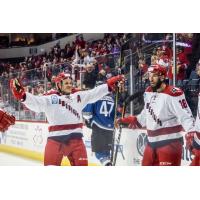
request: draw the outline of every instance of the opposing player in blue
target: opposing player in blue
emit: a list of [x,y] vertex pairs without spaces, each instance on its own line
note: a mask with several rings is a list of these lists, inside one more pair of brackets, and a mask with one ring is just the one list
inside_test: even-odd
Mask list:
[[91,142],[92,152],[95,152],[95,155],[102,165],[107,166],[111,166],[112,164],[110,160],[110,152],[112,147],[113,131],[114,127],[115,109],[115,105],[114,98],[112,94],[108,94],[96,102],[92,104],[88,104],[83,110],[83,117],[86,121],[86,123],[87,127],[92,128]]

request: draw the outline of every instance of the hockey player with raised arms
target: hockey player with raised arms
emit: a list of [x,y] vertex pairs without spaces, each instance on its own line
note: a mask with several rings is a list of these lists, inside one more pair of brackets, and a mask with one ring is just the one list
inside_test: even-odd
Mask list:
[[63,156],[67,156],[72,166],[87,166],[88,164],[86,149],[82,139],[83,135],[82,128],[83,124],[82,113],[82,109],[89,103],[95,102],[104,96],[110,92],[108,91],[114,90],[116,82],[124,78],[120,76],[113,77],[107,80],[107,83],[88,91],[79,91],[72,94],[72,77],[68,74],[60,73],[56,79],[56,84],[59,94],[55,94],[44,96],[35,96],[29,93],[25,92],[23,87],[17,79],[12,79],[10,82],[10,87],[13,94],[16,99],[21,101],[26,107],[33,111],[38,112],[45,112],[49,125],[49,133],[46,146],[45,145],[44,161],[44,165],[55,165],[60,166]]
[[142,163],[143,166],[179,166],[181,162],[183,139],[183,129],[189,134],[194,134],[195,130],[194,122],[195,122],[190,109],[186,101],[185,96],[182,90],[178,88],[171,86],[167,85],[164,81],[166,77],[166,69],[158,65],[153,65],[148,69],[150,85],[145,91],[144,96],[145,106],[141,113],[137,116],[130,116],[123,118],[117,119],[117,124],[122,123],[129,124],[129,128],[137,128],[146,127],[147,131],[147,144],[145,148]]

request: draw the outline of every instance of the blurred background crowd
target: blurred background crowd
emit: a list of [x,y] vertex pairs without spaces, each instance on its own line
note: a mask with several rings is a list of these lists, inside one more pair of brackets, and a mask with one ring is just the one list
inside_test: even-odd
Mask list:
[[[29,92],[35,95],[43,95],[48,91],[55,88],[54,79],[59,72],[63,72],[70,73],[74,81],[74,86],[83,89],[90,89],[95,87],[97,81],[104,81],[114,75],[122,73],[125,74],[128,80],[128,89],[133,88],[134,92],[139,91],[143,91],[149,84],[147,75],[148,67],[155,64],[159,64],[167,69],[167,82],[173,85],[173,71],[176,67],[176,86],[184,89],[191,109],[195,112],[197,98],[199,90],[200,70],[200,34],[184,33],[176,33],[176,66],[173,66],[173,33],[154,33],[150,34],[144,33],[137,34],[133,33],[105,33],[101,39],[87,41],[82,34],[16,34],[14,36],[11,34],[0,34],[0,50],[15,48],[30,47],[37,45],[44,44],[51,41],[56,41],[55,45],[50,48],[52,49],[48,52],[44,50],[40,54],[27,57],[3,58],[0,59],[0,100],[1,106],[8,109],[8,111],[13,113],[20,119],[28,118],[43,119],[43,115],[36,116],[28,111],[13,99],[8,87],[9,79],[14,77],[18,77]],[[75,35],[75,40],[66,43],[63,49],[61,47],[59,39],[70,36]]]

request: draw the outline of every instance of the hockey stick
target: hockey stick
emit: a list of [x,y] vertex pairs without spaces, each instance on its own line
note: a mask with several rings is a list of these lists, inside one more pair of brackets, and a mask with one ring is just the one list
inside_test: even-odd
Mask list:
[[[126,109],[126,106],[132,101],[136,99],[136,100],[140,100],[140,102],[142,102],[143,92],[139,91],[141,92],[134,93],[136,94],[130,96],[124,101],[123,106],[122,114],[122,118],[124,118]],[[120,145],[121,134],[122,132],[122,125],[119,126],[119,131],[118,136],[116,140],[116,147],[114,155],[113,163],[112,163],[114,167],[116,164],[118,152],[119,150],[122,155],[122,158],[125,159],[124,154],[123,156],[123,152]]]
[[[123,154],[123,152],[120,146],[121,135],[122,131],[122,125],[119,126],[119,131],[118,136],[116,140],[116,147],[114,155],[113,164],[114,167],[116,164],[118,152],[119,150],[121,153],[124,160],[125,158]],[[126,104],[124,102],[122,112],[122,118],[124,118],[126,108]]]
[[[114,157],[115,145],[115,141],[116,129],[114,125],[114,127],[112,141],[111,156],[111,162],[113,165]],[[115,107],[114,120],[114,124],[115,122],[117,117],[117,113],[118,99],[119,93],[119,89],[117,86],[117,89],[115,97]]]
[[[111,158],[111,162],[113,166],[115,166],[117,157],[117,153],[119,148],[119,145],[121,137],[121,129],[118,131],[120,131],[118,135],[117,140],[116,148],[115,150],[115,145],[116,131],[116,127],[114,126],[113,136],[112,143]],[[114,123],[115,123],[117,116],[118,101],[119,95],[119,86],[117,86],[117,90],[115,98],[115,112]],[[121,70],[122,64],[122,60],[123,48],[123,44],[120,51],[119,66]],[[124,159],[124,157],[121,147],[120,149],[121,153],[123,157]],[[125,108],[123,105],[123,109],[122,113],[125,112]],[[121,72],[121,71],[122,70],[118,71],[118,74],[122,73]]]

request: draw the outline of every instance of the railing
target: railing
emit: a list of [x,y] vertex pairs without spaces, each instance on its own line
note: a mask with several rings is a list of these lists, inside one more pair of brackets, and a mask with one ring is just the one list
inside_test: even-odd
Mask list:
[[[9,87],[9,80],[12,78],[19,78],[24,86],[26,91],[31,93],[35,95],[42,95],[49,90],[55,87],[52,82],[52,77],[54,77],[58,75],[58,73],[63,72],[61,71],[71,70],[71,65],[68,63],[62,63],[54,65],[55,64],[50,63],[46,64],[40,68],[32,69],[33,70],[19,71],[11,74],[10,73],[8,77],[0,77],[0,85],[1,101],[1,105],[4,109],[10,113],[14,114],[18,120],[28,120],[26,119],[35,120],[40,120],[45,121],[45,117],[44,114],[36,114],[33,112],[29,110],[22,104],[14,99]],[[49,84],[50,82],[51,86],[47,84]]]
[[[147,86],[149,86],[149,82],[148,78],[147,73],[144,73],[139,67],[138,60],[139,62],[140,57],[143,57],[148,65],[148,67],[151,63],[151,59],[152,53],[154,48],[162,47],[163,43],[163,41],[158,41],[154,43],[149,43],[143,44],[141,48],[136,51],[132,52],[133,51],[129,50],[123,52],[124,56],[124,65],[125,71],[129,72],[130,76],[128,77],[129,87],[129,94],[133,94],[140,91],[144,91]],[[181,86],[181,87],[185,93],[186,98],[194,116],[196,116],[196,112],[198,101],[198,95],[200,91],[200,79],[192,79],[190,80],[183,80]],[[130,113],[134,114],[134,107],[133,102],[130,108]],[[167,78],[166,82],[169,83],[169,81]],[[171,44],[171,41],[168,42]]]
[[[13,114],[20,120],[28,119],[33,120],[45,120],[44,114],[36,114],[33,112],[28,110],[20,103],[16,101],[11,94],[9,87],[9,79],[15,77],[20,78],[27,91],[28,91],[35,95],[40,95],[44,92],[49,91],[49,83],[52,82],[53,77],[57,76],[58,73],[65,71],[71,71],[74,82],[74,86],[82,88],[84,78],[85,70],[83,62],[78,62],[74,64],[67,62],[63,63],[55,64],[51,63],[47,63],[39,68],[31,70],[23,71],[16,72],[9,75],[9,77],[0,77],[0,91],[2,99],[0,103],[2,107],[9,112]],[[114,75],[120,73],[119,68],[120,63],[122,63],[122,70],[126,77],[127,81],[127,89],[129,94],[131,95],[139,91],[144,91],[149,84],[148,78],[147,74],[142,71],[139,67],[138,62],[141,57],[145,59],[148,65],[150,65],[153,49],[157,48],[162,46],[163,42],[158,42],[154,43],[145,43],[141,45],[141,48],[137,49],[133,48],[111,54],[103,55],[95,57],[98,66],[106,70],[109,66],[110,73]],[[183,80],[183,88],[186,94],[186,97],[188,100],[189,105],[194,115],[196,115],[197,95],[200,89],[199,87],[198,80]],[[134,106],[132,102],[127,111],[133,114]],[[134,41],[130,40],[131,44],[126,45],[130,47],[132,46]],[[52,87],[56,87],[53,84]]]

